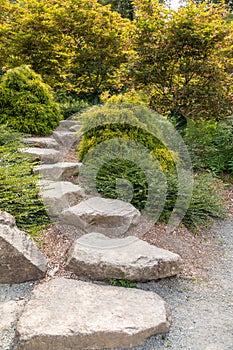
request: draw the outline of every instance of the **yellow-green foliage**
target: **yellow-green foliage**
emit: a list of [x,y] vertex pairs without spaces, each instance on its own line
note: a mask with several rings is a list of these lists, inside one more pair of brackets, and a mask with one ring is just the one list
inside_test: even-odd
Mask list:
[[10,70],[5,73],[0,84],[0,124],[6,124],[21,132],[37,135],[45,135],[51,133],[53,130],[59,123],[61,116],[58,104],[54,101],[51,89],[47,84],[43,83],[42,78],[27,66],[21,66]]
[[16,219],[18,227],[30,233],[38,232],[41,226],[46,225],[50,221],[46,214],[44,206],[38,195],[39,191],[37,184],[38,178],[33,174],[32,170],[35,165],[31,161],[30,157],[17,150],[23,145],[21,141],[21,135],[0,124],[0,205],[1,210],[6,211],[13,215]]
[[142,105],[149,106],[149,99],[147,95],[142,91],[139,90],[137,91],[133,89],[132,90],[122,93],[115,95],[111,95],[109,91],[105,91],[105,92],[101,94],[100,98],[101,102],[106,103],[125,103],[138,104]]

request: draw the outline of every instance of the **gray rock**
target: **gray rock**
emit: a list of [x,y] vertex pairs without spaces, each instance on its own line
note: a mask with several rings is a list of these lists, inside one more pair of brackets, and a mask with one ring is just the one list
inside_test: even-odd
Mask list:
[[15,335],[15,328],[17,321],[19,317],[22,312],[24,304],[24,301],[20,300],[21,301],[17,301],[9,300],[11,301],[6,301],[0,304],[0,348],[1,350],[8,349],[13,349],[12,345]]
[[[8,284],[19,283],[31,280],[36,280],[44,277],[47,270],[47,261],[28,234],[20,230],[13,224],[14,220],[13,217],[10,221],[10,225],[2,223],[0,223],[0,284]],[[0,217],[4,217],[1,211]]]
[[0,210],[0,224],[4,225],[8,225],[8,226],[12,227],[16,226],[16,222],[14,217],[8,213],[6,212],[4,212]]
[[58,162],[60,163],[50,164],[45,164],[36,166],[33,170],[34,174],[39,174],[43,176],[43,178],[45,178],[51,180],[68,180],[66,179],[72,176],[77,175],[78,175],[79,171],[79,170],[83,165],[82,163],[76,162],[78,163],[70,162]]
[[99,197],[94,197],[86,200],[75,206],[65,210],[62,212],[61,217],[62,222],[73,225],[79,227],[83,229],[87,232],[96,232],[105,233],[109,236],[114,237],[119,234],[123,234],[128,230],[131,225],[135,225],[139,222],[140,218],[140,212],[129,203],[114,199],[107,199]]
[[0,327],[1,329],[10,327],[12,325],[11,324],[15,322],[17,318],[17,314],[22,310],[22,306],[24,305],[24,301],[15,301],[12,300],[1,303],[0,304],[0,315],[4,315],[4,318],[1,317],[0,320]]
[[38,148],[34,147],[36,148],[29,148],[21,149],[22,152],[27,154],[31,155],[34,161],[40,160],[44,163],[47,164],[51,164],[56,163],[62,160],[63,156],[59,151],[53,149],[47,148],[49,149]]
[[40,180],[39,183],[40,191],[40,195],[46,207],[47,212],[50,216],[55,218],[59,216],[63,209],[68,208],[71,206],[75,205],[85,198],[86,198],[85,192],[83,188],[70,182],[62,181],[55,182],[55,181],[44,180]]
[[24,141],[24,143],[35,147],[44,148],[59,149],[59,145],[54,138],[50,137],[29,137],[31,138],[26,138]]
[[57,130],[59,131],[54,131],[53,134],[54,139],[56,140],[61,147],[70,148],[76,145],[79,140],[78,135],[74,132],[63,130]]
[[111,278],[118,279],[124,278],[131,281],[139,281],[143,282],[172,276],[177,274],[180,270],[181,260],[180,256],[167,250],[161,249],[137,238],[132,236],[120,239],[111,239],[99,233],[90,233],[76,240],[69,252],[66,269],[78,275],[87,277],[93,280],[106,280]]
[[82,126],[81,124],[77,124],[69,128],[70,131],[77,132],[81,130]]
[[155,293],[135,289],[131,289],[108,286],[102,286],[75,280],[62,278],[58,278],[45,283],[38,285],[34,290],[31,298],[18,322],[17,329],[17,338],[15,350],[73,350],[115,348],[120,347],[130,347],[141,343],[147,338],[155,334],[168,332],[170,324],[170,313],[165,302]]
[[73,126],[80,125],[78,120],[68,119],[60,121],[60,123],[57,129],[55,130],[63,130],[72,128]]

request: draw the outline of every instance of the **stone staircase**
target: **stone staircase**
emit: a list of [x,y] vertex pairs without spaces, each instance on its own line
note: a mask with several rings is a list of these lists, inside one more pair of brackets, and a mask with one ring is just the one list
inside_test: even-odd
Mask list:
[[[40,195],[46,206],[51,219],[80,228],[86,232],[81,238],[75,240],[68,254],[65,270],[77,275],[77,279],[55,277],[50,280],[44,280],[36,286],[18,321],[16,335],[15,350],[59,350],[110,349],[135,346],[142,343],[150,336],[168,331],[171,320],[170,312],[165,302],[156,294],[135,289],[114,287],[98,282],[110,279],[124,279],[144,282],[177,275],[181,267],[181,260],[178,255],[151,245],[133,236],[125,236],[125,232],[140,221],[140,212],[129,203],[118,200],[87,196],[82,187],[67,180],[78,173],[82,164],[78,162],[62,162],[68,149],[77,145],[81,138],[77,134],[82,125],[76,120],[64,120],[50,137],[29,138],[24,141],[27,146],[21,151],[31,155],[34,160],[41,160],[41,164],[34,168],[34,174],[41,174]],[[13,220],[8,214],[0,212],[0,240],[5,248],[0,251],[0,274],[2,269],[1,256],[6,256],[5,273],[0,283],[18,283],[43,277],[46,272],[45,259],[29,237],[17,229]],[[17,267],[29,272],[25,275],[19,272],[15,282],[12,273]],[[11,256],[12,249],[16,260]]]

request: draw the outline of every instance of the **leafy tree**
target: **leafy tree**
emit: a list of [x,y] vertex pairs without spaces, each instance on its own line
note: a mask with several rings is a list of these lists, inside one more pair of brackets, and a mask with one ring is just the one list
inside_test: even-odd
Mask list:
[[112,9],[120,13],[122,16],[130,19],[133,20],[133,16],[134,12],[133,5],[131,0],[99,0],[99,3],[103,4],[101,5],[106,5],[110,4]]
[[33,69],[42,75],[45,82],[57,88],[63,88],[81,93],[92,94],[98,94],[107,88],[114,88],[118,83],[118,77],[117,72],[120,66],[126,59],[126,53],[130,44],[128,37],[130,21],[121,17],[118,13],[111,11],[110,6],[102,6],[95,0],[69,0],[65,1],[59,0],[55,2],[51,0],[24,0],[11,6],[15,11],[11,16],[12,20],[7,16],[8,25],[4,24],[0,30],[0,35],[7,38],[8,51],[4,58],[7,62],[8,67],[17,66],[21,64],[30,64]]
[[232,76],[229,74],[232,66],[232,30],[232,26],[222,19],[226,12],[225,7],[204,4],[196,5],[191,2],[177,12],[169,12],[163,5],[159,5],[157,1],[135,0],[134,5],[137,9],[135,13],[135,21],[136,29],[134,35],[136,54],[129,67],[129,73],[134,84],[138,87],[146,89],[150,95],[150,103],[153,108],[163,114],[181,115],[185,117],[196,118],[220,118],[231,113],[232,109]]

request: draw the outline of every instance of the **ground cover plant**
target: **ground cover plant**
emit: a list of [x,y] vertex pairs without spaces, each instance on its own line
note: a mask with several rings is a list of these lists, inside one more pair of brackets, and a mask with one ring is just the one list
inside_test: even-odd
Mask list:
[[46,214],[44,206],[38,195],[39,191],[37,185],[38,177],[33,174],[32,170],[35,165],[28,156],[19,151],[19,148],[22,147],[22,135],[5,126],[1,125],[0,129],[0,206],[1,210],[8,212],[16,218],[16,223],[19,228],[28,232],[33,235],[39,232],[40,228],[49,223],[49,219]]

